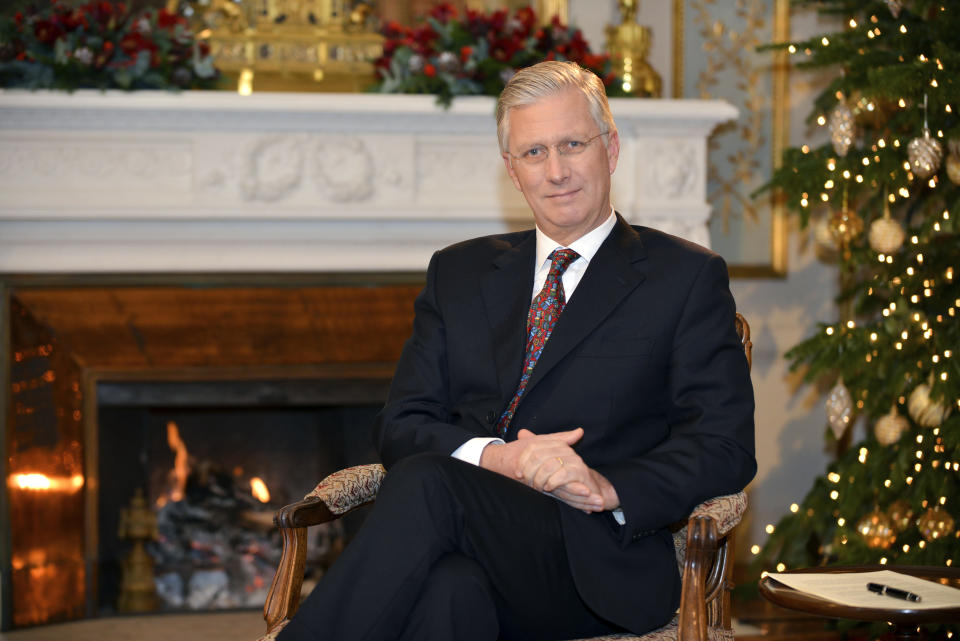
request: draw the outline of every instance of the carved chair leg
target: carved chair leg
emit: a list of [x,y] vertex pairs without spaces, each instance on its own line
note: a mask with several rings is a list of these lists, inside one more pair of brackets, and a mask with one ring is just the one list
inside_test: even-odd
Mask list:
[[717,548],[717,531],[715,522],[708,517],[693,517],[688,524],[686,558],[685,562],[679,620],[678,641],[706,641],[708,624],[705,598],[706,598],[705,586],[706,578],[711,566],[711,562]]
[[268,633],[281,622],[292,617],[298,608],[303,579],[306,553],[306,527],[295,527],[293,528],[281,528],[283,539],[283,548],[280,563],[271,585],[264,608],[264,617]]

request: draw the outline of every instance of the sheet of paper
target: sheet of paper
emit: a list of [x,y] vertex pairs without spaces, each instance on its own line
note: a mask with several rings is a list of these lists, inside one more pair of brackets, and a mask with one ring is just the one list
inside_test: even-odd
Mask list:
[[[797,590],[844,605],[857,607],[919,610],[951,607],[960,609],[960,589],[955,588],[893,571],[884,570],[871,572],[827,573],[770,573],[768,576]],[[867,590],[867,583],[877,583],[921,595],[921,602],[914,602],[874,593]]]

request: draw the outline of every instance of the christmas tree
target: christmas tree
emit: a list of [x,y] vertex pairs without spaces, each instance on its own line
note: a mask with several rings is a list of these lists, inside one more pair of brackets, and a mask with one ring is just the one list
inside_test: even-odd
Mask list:
[[960,224],[960,3],[955,0],[806,0],[794,5],[811,5],[842,20],[842,30],[803,41],[773,45],[788,49],[795,67],[836,74],[816,100],[810,122],[828,129],[829,141],[817,147],[789,148],[767,188],[779,190],[789,209],[835,250],[840,282],[838,317],[786,353],[793,367],[804,372],[806,381],[832,384],[826,403],[827,437],[836,447],[837,457],[804,498],[776,526],[768,526],[769,537],[757,557],[758,570],[771,571],[829,564],[960,565]]

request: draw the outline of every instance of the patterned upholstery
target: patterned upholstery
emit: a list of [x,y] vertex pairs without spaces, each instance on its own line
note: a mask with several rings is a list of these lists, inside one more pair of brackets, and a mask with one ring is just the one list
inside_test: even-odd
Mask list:
[[[718,536],[722,537],[732,530],[740,521],[747,508],[747,497],[742,491],[736,494],[720,496],[706,501],[695,508],[689,517],[705,516],[713,518],[717,525]],[[682,576],[686,553],[687,528],[685,523],[681,529],[673,533],[674,546],[679,569]]]
[[[622,634],[609,635],[587,639],[581,639],[576,641],[676,641],[678,632],[678,621],[676,616],[670,623],[659,629],[641,636],[637,636],[626,633]],[[710,627],[707,633],[709,641],[734,641],[734,636],[733,631]]]
[[367,464],[344,469],[332,474],[323,479],[304,499],[319,498],[325,503],[331,513],[338,515],[343,514],[356,507],[374,499],[386,472],[381,464]]

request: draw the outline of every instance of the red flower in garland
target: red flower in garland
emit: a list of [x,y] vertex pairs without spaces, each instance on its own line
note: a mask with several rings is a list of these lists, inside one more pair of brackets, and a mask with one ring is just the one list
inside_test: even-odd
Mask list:
[[39,20],[34,23],[34,35],[38,41],[48,45],[53,45],[54,42],[64,34],[64,30],[57,24],[51,20]]
[[436,68],[433,64],[427,63],[423,69],[424,74],[428,77],[432,78],[436,76]]
[[160,28],[169,29],[173,29],[178,24],[186,25],[186,20],[182,17],[174,13],[169,12],[166,8],[161,8],[157,14],[157,23]]
[[445,2],[436,6],[431,10],[429,15],[440,23],[445,25],[446,24],[457,17],[457,9],[449,2]]

